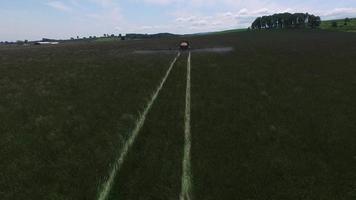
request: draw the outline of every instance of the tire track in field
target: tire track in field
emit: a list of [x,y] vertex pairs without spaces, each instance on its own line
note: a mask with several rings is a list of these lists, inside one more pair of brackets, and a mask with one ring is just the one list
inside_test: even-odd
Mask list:
[[192,185],[191,181],[192,177],[191,170],[191,159],[190,155],[191,149],[191,137],[190,128],[191,130],[190,124],[191,92],[191,52],[189,52],[187,64],[187,73],[186,94],[185,116],[185,139],[184,150],[183,161],[181,189],[180,200],[191,200],[191,189]]
[[140,131],[145,121],[146,117],[157,97],[159,93],[163,87],[171,71],[177,60],[180,56],[180,51],[171,63],[170,66],[157,89],[156,90],[153,94],[150,101],[148,103],[142,114],[140,114],[139,118],[136,123],[136,125],[132,132],[130,137],[129,138],[125,143],[123,147],[120,155],[114,164],[114,165],[111,171],[107,180],[103,185],[98,197],[98,200],[105,200],[107,199],[112,187],[115,178],[117,173],[120,169],[130,148],[134,142]]

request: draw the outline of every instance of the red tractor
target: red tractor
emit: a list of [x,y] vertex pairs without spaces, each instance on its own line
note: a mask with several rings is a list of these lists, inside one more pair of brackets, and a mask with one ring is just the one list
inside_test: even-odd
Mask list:
[[182,51],[190,49],[190,45],[188,41],[182,41],[180,44],[180,50],[184,50]]

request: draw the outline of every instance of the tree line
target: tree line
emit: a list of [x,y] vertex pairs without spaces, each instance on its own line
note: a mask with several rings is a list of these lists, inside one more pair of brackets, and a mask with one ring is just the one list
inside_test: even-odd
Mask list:
[[321,17],[306,13],[293,13],[295,14],[287,13],[277,13],[279,14],[274,14],[272,15],[259,17],[255,19],[251,26],[252,29],[276,29],[297,28],[315,28],[320,26],[321,22]]
[[[340,26],[340,24],[338,24],[338,21],[332,21],[331,25],[334,29],[335,28]],[[351,19],[349,18],[345,18],[344,20],[344,24],[342,25],[347,26],[350,21],[351,23]],[[340,23],[343,21],[339,20]]]

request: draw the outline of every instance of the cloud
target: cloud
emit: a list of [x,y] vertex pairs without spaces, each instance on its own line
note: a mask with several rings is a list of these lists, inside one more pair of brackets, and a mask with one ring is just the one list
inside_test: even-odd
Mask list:
[[102,7],[108,7],[115,6],[116,8],[117,4],[112,0],[90,0],[93,2],[101,6]]
[[177,2],[177,0],[144,0],[144,2],[151,4],[166,5],[167,5]]
[[[179,16],[175,19],[170,28],[174,30],[176,32],[182,33],[205,32],[220,30],[225,29],[229,29],[236,28],[238,25],[238,21],[235,17],[236,13],[232,12],[223,12],[219,13],[216,13],[212,15],[192,15],[182,14],[182,16]],[[180,29],[175,28],[178,27],[184,27]]]
[[[0,10],[0,15],[2,19],[12,19],[11,24],[9,20],[5,20],[5,29],[10,30],[4,33],[0,33],[0,36],[17,34],[19,36],[5,36],[8,38],[28,38],[29,33],[25,31],[19,31],[28,24],[32,23],[37,25],[39,21],[44,20],[41,24],[41,29],[33,30],[33,35],[37,34],[39,38],[47,36],[50,37],[66,37],[74,35],[80,35],[84,36],[101,34],[106,33],[126,33],[130,32],[147,33],[167,32],[180,33],[206,32],[248,27],[256,17],[275,13],[286,12],[306,12],[321,16],[323,20],[350,17],[356,17],[356,0],[326,0],[328,1],[317,0],[297,2],[294,0],[289,1],[275,0],[46,0],[42,1],[32,0],[36,4],[34,12],[29,14],[25,8],[19,7],[14,10],[6,11]],[[52,22],[46,22],[46,16],[40,12],[41,6],[37,5],[45,5],[49,8],[55,9],[62,12],[68,16],[64,19],[62,15],[56,16],[57,24],[54,26]]]
[[[169,6],[179,5],[189,7],[199,8],[204,7],[214,7],[222,5],[239,5],[241,1],[237,0],[135,0],[138,2],[142,2],[150,4]],[[249,0],[252,1],[256,1],[256,0]],[[258,0],[257,1],[261,1],[262,0]]]
[[338,18],[348,17],[352,17],[356,16],[356,8],[334,8],[334,9],[327,11],[321,11],[317,13],[322,16],[322,17],[327,19]]
[[133,0],[130,2],[139,6],[143,3],[148,4],[153,7],[160,7],[164,12],[157,14],[167,19],[163,20],[149,21],[142,20],[139,21],[131,20],[129,16],[124,16],[121,6],[121,1],[115,0],[67,0],[70,1],[78,2],[82,5],[90,3],[97,6],[98,9],[86,12],[85,16],[94,24],[98,24],[108,30],[127,32],[151,33],[160,32],[168,32],[185,33],[200,32],[239,28],[245,28],[249,26],[256,17],[281,12],[305,12],[314,13],[326,18],[330,18],[330,16],[343,16],[347,14],[356,13],[355,10],[348,8],[341,8],[318,11],[307,9],[313,7],[307,3],[293,5],[293,3],[265,0],[251,0],[247,1],[237,0]]
[[121,11],[119,7],[112,7],[114,8],[107,9],[101,10],[103,11],[98,11],[94,13],[90,13],[86,15],[88,17],[92,19],[96,20],[101,23],[112,24],[114,24],[122,21],[123,19],[123,15],[122,17]]
[[195,21],[191,24],[195,27],[199,26],[197,27],[204,26],[208,25],[208,21],[203,19],[204,20],[202,20]]
[[238,15],[247,15],[249,11],[247,10],[249,9],[244,8],[242,9],[240,9],[238,13]]
[[268,15],[270,13],[269,9],[265,8],[260,8],[262,9],[259,9],[255,11],[254,11],[250,14],[257,15]]
[[190,16],[186,17],[179,17],[174,20],[177,22],[194,22],[194,20],[198,17],[193,16]]
[[51,7],[60,11],[68,12],[72,11],[72,8],[60,1],[50,1],[52,2],[47,2],[46,5]]

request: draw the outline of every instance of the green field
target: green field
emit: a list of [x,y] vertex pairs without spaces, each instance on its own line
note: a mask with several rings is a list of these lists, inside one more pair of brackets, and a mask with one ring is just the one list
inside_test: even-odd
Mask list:
[[[116,42],[62,44],[58,46],[0,47],[0,195],[3,200],[24,199],[34,200],[41,199],[60,200],[97,199],[124,147],[130,139],[139,119],[144,115],[149,101],[154,100],[137,135],[115,177],[108,191],[108,199],[150,199],[154,200],[179,199],[182,189],[183,159],[187,142],[185,137],[188,52],[183,52],[174,65],[156,98],[152,98],[177,53],[175,50],[155,52],[151,50],[175,49],[180,40],[189,40],[192,45],[191,57],[190,126],[191,141],[190,160],[191,200],[239,199],[274,200],[316,199],[325,200],[351,200],[356,198],[356,70],[354,57],[356,53],[356,35],[352,33],[311,30],[291,30],[285,31],[232,32],[223,34]],[[202,51],[197,49],[232,47],[232,52]],[[134,52],[138,50],[146,50],[139,53]]]
[[120,41],[121,39],[122,38],[114,37],[102,37],[100,38],[94,39],[94,41],[99,42],[111,42]]
[[[347,22],[346,26],[345,23],[345,19],[331,20],[322,21],[320,28],[326,30],[340,31],[349,32],[356,32],[356,18],[350,18],[350,22]],[[334,22],[338,23],[337,24],[337,27],[333,27],[332,24]]]
[[239,29],[234,29],[222,31],[207,33],[208,34],[215,35],[222,34],[235,33],[244,32],[248,30],[247,28],[241,28]]

